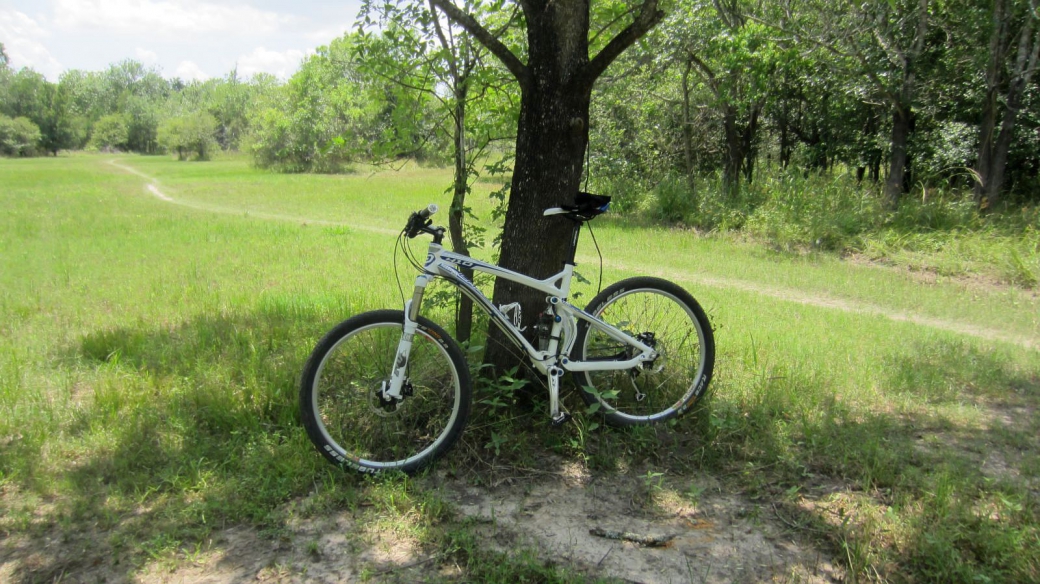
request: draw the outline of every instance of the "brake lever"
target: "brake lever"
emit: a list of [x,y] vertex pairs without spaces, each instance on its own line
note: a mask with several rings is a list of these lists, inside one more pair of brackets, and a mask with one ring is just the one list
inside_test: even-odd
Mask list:
[[409,239],[415,238],[417,235],[432,224],[432,220],[423,218],[417,212],[413,212],[409,219],[406,229],[406,234]]

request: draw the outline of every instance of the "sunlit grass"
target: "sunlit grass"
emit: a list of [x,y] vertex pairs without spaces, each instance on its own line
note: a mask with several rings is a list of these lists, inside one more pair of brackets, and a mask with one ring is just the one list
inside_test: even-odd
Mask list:
[[[449,170],[410,167],[397,171],[363,168],[342,176],[282,176],[255,170],[238,156],[207,163],[179,163],[165,158],[78,156],[69,158],[0,161],[0,439],[0,532],[43,536],[51,530],[104,532],[99,552],[135,558],[171,555],[229,523],[244,522],[275,531],[285,526],[285,504],[306,497],[310,514],[372,500],[372,520],[460,561],[475,560],[469,575],[489,574],[499,558],[482,550],[463,525],[440,531],[451,515],[419,483],[364,483],[323,463],[300,429],[295,404],[299,371],[317,339],[337,321],[363,310],[400,305],[392,264],[394,237],[411,211],[436,201],[446,208]],[[1022,582],[1037,574],[1040,407],[1040,306],[1035,295],[1019,288],[923,279],[907,271],[840,261],[833,256],[780,254],[752,244],[603,218],[595,231],[605,259],[604,284],[644,272],[676,280],[690,290],[712,316],[718,348],[714,396],[707,410],[670,428],[541,432],[546,416],[538,410],[521,422],[482,405],[464,442],[440,465],[461,473],[475,458],[526,460],[532,443],[584,462],[598,472],[638,468],[638,472],[708,470],[730,478],[735,489],[775,502],[782,513],[804,523],[861,574],[914,574],[921,581],[981,577]],[[586,234],[579,253],[586,300],[594,294],[599,261]],[[144,188],[150,181],[107,163],[113,158],[157,180],[161,191],[183,205],[164,202]],[[492,204],[479,188],[470,199],[483,217]],[[406,291],[413,273],[401,263]],[[520,574],[532,565],[503,564]],[[476,396],[494,396],[493,383]]]

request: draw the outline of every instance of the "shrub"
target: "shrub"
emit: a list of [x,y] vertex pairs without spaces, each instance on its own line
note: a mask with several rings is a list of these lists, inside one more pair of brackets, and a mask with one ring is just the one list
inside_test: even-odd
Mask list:
[[180,160],[186,160],[190,154],[194,153],[197,160],[207,160],[217,144],[215,137],[218,125],[217,121],[210,113],[200,112],[191,115],[171,118],[163,122],[158,129],[158,141],[160,146],[170,152],[175,152]]
[[10,118],[0,114],[0,155],[9,156],[35,156],[42,136],[40,129],[32,121],[24,117]]
[[631,214],[638,210],[645,197],[645,189],[638,181],[625,177],[618,177],[604,181],[597,181],[594,192],[611,197],[611,211],[622,214]]
[[879,199],[873,190],[858,185],[847,175],[825,176],[785,173],[762,177],[748,190],[753,192],[749,195],[755,202],[749,213],[747,228],[751,233],[766,238],[781,248],[804,247],[832,250],[843,250],[856,246],[859,236],[875,228],[883,216]]
[[653,192],[653,200],[650,210],[655,219],[673,223],[685,222],[696,212],[698,205],[696,192],[686,180],[672,175],[658,183]]
[[102,117],[94,124],[89,145],[92,149],[103,150],[126,150],[129,138],[129,128],[126,118],[118,113]]

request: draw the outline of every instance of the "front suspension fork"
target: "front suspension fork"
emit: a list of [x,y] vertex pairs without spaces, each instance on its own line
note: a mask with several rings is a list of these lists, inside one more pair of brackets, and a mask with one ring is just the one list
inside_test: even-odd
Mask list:
[[382,387],[382,397],[385,402],[400,401],[402,397],[402,390],[406,377],[407,368],[414,336],[418,326],[417,322],[419,310],[425,289],[432,277],[426,274],[421,274],[416,278],[415,287],[412,299],[406,302],[404,308],[404,319],[402,336],[398,346],[389,382]]

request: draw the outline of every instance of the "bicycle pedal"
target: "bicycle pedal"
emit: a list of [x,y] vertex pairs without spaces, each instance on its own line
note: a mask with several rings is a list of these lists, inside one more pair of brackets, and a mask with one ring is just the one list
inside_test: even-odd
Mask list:
[[554,428],[560,427],[570,420],[571,420],[572,416],[568,413],[564,412],[553,418],[551,423]]

